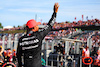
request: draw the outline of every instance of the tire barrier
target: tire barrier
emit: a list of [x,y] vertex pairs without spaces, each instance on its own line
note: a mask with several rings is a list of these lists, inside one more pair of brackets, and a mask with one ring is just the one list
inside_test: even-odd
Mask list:
[[93,60],[91,57],[84,57],[82,60],[82,61],[85,65],[89,65],[92,64]]

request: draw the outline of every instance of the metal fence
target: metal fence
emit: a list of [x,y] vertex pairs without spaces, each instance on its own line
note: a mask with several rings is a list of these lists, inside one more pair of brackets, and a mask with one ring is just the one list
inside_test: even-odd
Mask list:
[[[1,39],[2,39],[1,43],[3,48],[5,49],[10,48],[12,51],[13,49],[17,50],[18,40],[18,34],[15,34],[13,41],[11,38],[12,38],[11,34],[9,34],[8,38],[5,34]],[[7,41],[6,39],[7,37]]]
[[[41,51],[42,56],[46,62],[46,66],[49,67],[60,67],[58,66],[63,67],[82,67],[83,62],[82,64],[82,59],[80,55],[81,55],[81,49],[79,49],[83,46],[82,45],[84,42],[80,40],[69,39],[67,38],[63,38],[58,40],[57,39],[51,40],[46,40],[48,41],[43,40],[42,45],[42,53]],[[5,39],[6,36],[4,35],[2,38],[2,46],[4,49],[11,48],[11,51],[13,49],[17,50],[18,40],[18,35],[17,33],[14,37],[14,40],[11,39],[12,35],[11,37],[11,34],[9,34],[8,39],[7,41]],[[64,45],[65,54],[62,54],[58,52],[56,53],[53,52],[55,51],[54,46],[58,46],[56,45],[61,42],[61,41],[65,42],[61,45]],[[91,43],[92,45],[92,40],[90,36],[87,40],[87,44],[88,44],[90,51],[92,46]],[[89,65],[89,67],[91,67],[94,65]],[[73,55],[70,55],[70,51],[71,53]],[[7,43],[6,45],[5,43],[6,41]]]
[[[84,67],[82,60],[82,55],[81,57],[82,52],[82,48],[80,48],[84,45],[82,45],[84,42],[80,40],[76,40],[72,39],[63,38],[59,40],[52,40],[51,42],[49,41],[43,41],[44,44],[44,42],[46,43],[41,46],[44,47],[44,46],[46,47],[42,49],[44,50],[45,49],[44,53],[46,53],[44,55],[46,56],[42,57],[46,60],[46,66],[49,67],[47,66],[52,67]],[[65,48],[64,46],[65,54],[64,55],[58,52],[59,53],[55,53],[54,51],[54,49],[55,51],[54,46],[60,42],[60,41],[64,41]],[[88,42],[89,50],[91,50],[92,45],[91,41],[92,43],[92,39],[89,37],[87,41]],[[86,66],[93,67],[94,66],[93,62],[92,64]],[[93,56],[92,58],[94,58]]]

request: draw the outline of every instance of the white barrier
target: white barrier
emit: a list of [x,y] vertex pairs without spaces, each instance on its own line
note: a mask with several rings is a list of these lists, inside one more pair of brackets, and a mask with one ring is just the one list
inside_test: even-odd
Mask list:
[[[12,35],[10,33],[8,37],[5,35],[2,37],[2,43],[1,44],[2,44],[2,46],[4,49],[7,49],[10,48],[12,51],[13,49],[17,50],[17,45],[18,45],[18,34],[17,34],[14,36],[14,40],[11,39],[12,38]],[[8,40],[6,40],[8,38]],[[5,38],[6,38],[6,39]]]
[[9,34],[8,39],[7,48],[11,48],[11,34]]
[[18,40],[18,34],[15,35],[14,45],[14,49],[17,50]]
[[2,46],[5,50],[5,38],[6,36],[4,34],[2,42]]

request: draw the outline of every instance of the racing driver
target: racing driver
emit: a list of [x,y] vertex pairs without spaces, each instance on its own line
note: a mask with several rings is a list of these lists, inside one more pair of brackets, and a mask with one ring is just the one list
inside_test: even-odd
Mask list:
[[24,63],[24,67],[42,67],[41,60],[41,51],[42,41],[47,34],[51,31],[52,27],[54,24],[56,19],[56,15],[58,11],[59,5],[58,3],[55,3],[54,7],[54,11],[52,16],[48,23],[45,27],[46,28],[44,28],[40,31],[37,30],[39,29],[38,25],[42,23],[38,22],[37,22],[33,19],[29,20],[26,24],[27,34],[26,34],[19,39],[17,52],[18,66],[19,67],[23,66],[22,65],[22,57],[21,57],[23,54]]

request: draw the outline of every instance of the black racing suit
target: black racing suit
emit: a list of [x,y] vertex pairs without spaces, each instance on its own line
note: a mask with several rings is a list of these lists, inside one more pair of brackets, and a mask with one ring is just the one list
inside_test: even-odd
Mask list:
[[23,36],[19,39],[17,53],[18,62],[18,66],[21,67],[22,65],[22,58],[21,57],[23,53],[24,56],[24,67],[41,67],[42,66],[41,63],[41,51],[42,41],[47,34],[51,31],[53,25],[54,25],[56,17],[56,13],[54,12],[49,22],[46,26],[45,28],[40,31],[34,32],[29,33]]

